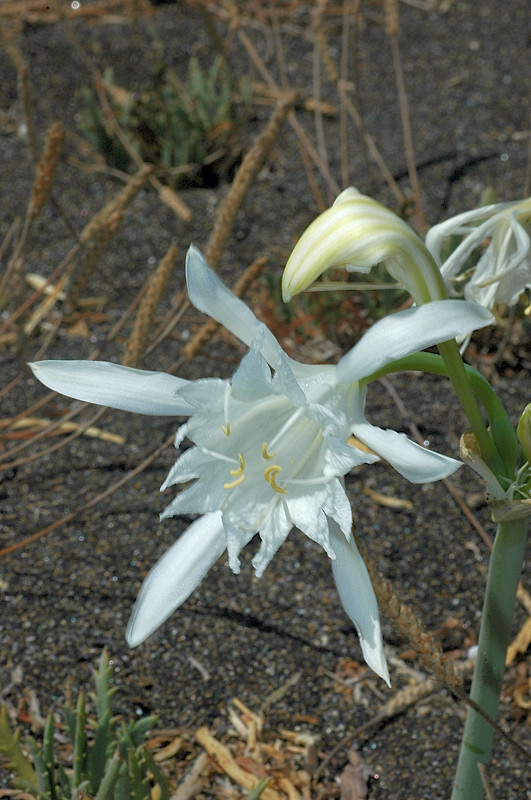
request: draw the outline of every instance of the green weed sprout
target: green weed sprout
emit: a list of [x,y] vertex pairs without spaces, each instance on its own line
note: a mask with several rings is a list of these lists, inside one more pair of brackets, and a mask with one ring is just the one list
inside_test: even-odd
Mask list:
[[[133,150],[145,161],[156,165],[169,185],[174,187],[186,182],[208,185],[217,183],[220,177],[228,173],[239,156],[238,132],[244,119],[251,92],[249,79],[233,80],[229,69],[221,57],[216,58],[208,69],[203,68],[196,57],[191,57],[186,81],[182,83],[172,68],[162,63],[156,69],[150,82],[138,91],[126,91],[114,85],[112,72],[106,70],[103,85],[110,99],[110,108]],[[109,119],[109,112],[103,109],[90,89],[85,89],[83,93],[85,108],[79,118],[78,124],[83,134],[102,155],[110,166],[125,170],[131,166],[131,157],[117,136]]]
[[146,735],[154,726],[156,718],[151,715],[127,724],[112,714],[111,701],[116,689],[110,686],[111,671],[108,653],[104,651],[94,674],[95,692],[90,696],[96,711],[96,721],[88,718],[84,691],[79,693],[75,707],[67,702],[63,709],[66,732],[72,746],[71,764],[60,763],[54,752],[55,725],[52,713],[47,716],[41,745],[30,735],[25,737],[23,748],[18,731],[13,734],[5,706],[0,709],[0,751],[7,756],[9,768],[15,773],[14,783],[16,787],[32,794],[40,800],[71,800],[80,789],[96,800],[151,800],[151,788],[158,787],[160,800],[167,800],[171,792],[167,779],[144,744]]

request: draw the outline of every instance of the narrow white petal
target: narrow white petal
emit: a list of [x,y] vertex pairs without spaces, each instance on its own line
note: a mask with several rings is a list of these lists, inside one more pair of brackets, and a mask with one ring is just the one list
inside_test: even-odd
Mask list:
[[332,562],[332,571],[341,601],[345,611],[357,629],[364,658],[369,667],[390,686],[390,680],[384,650],[377,602],[367,569],[352,538],[348,541],[335,521],[330,520],[330,538],[336,557]]
[[145,579],[126,630],[126,640],[130,647],[137,646],[156,630],[190,595],[226,548],[226,543],[220,511],[207,514],[192,524],[178,540],[157,563]]
[[140,370],[108,362],[94,361],[60,361],[48,360],[29,364],[34,374],[45,386],[75,399],[128,411],[151,415],[172,416],[190,415],[194,408],[177,396],[180,389],[187,385],[189,381],[164,373]]
[[[440,262],[440,256],[443,242],[449,235],[467,233],[474,230],[470,225],[483,218],[489,220],[491,216],[512,204],[507,203],[505,204],[494,204],[470,210],[462,213],[434,226],[428,231],[425,241],[428,249],[439,264]],[[482,240],[478,240],[475,246],[478,246]]]
[[191,301],[196,308],[214,319],[221,324],[244,343],[250,346],[256,335],[262,332],[263,340],[261,351],[262,355],[271,366],[275,365],[281,350],[280,346],[273,334],[269,330],[253,313],[242,300],[235,296],[221,281],[207,263],[199,250],[193,244],[187,252],[186,263],[186,277],[189,296]]
[[389,363],[412,353],[468,333],[493,323],[495,318],[489,311],[478,304],[460,300],[444,300],[425,303],[418,307],[410,308],[385,317],[374,324],[359,341],[338,363],[336,373],[337,383],[349,383],[366,377]]
[[406,434],[387,429],[378,428],[365,421],[364,423],[357,423],[353,425],[353,432],[356,437],[390,463],[392,467],[412,483],[427,483],[439,480],[449,476],[463,465],[460,461],[427,449],[409,440]]

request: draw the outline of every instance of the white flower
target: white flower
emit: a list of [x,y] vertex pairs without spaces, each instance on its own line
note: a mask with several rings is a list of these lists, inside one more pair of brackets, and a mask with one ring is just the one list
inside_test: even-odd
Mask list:
[[[438,263],[440,263],[442,246],[448,236],[464,236],[463,240],[441,266],[441,272],[450,291],[454,296],[461,295],[490,309],[501,303],[511,306],[515,305],[523,292],[531,287],[531,197],[523,201],[490,205],[460,214],[431,228],[426,237],[426,245]],[[474,267],[469,268],[468,261],[473,252],[487,240],[491,240]]]
[[[363,379],[392,360],[490,323],[491,317],[484,309],[462,301],[439,301],[393,315],[375,324],[337,366],[302,365],[287,356],[266,326],[226,288],[208,266],[197,249],[191,247],[187,256],[186,275],[191,303],[221,323],[251,348],[231,380],[203,379],[191,382],[164,374],[136,370],[104,362],[41,362],[30,366],[43,384],[75,398],[147,414],[184,415],[191,417],[177,432],[176,447],[186,437],[195,445],[180,455],[161,489],[181,482],[196,481],[172,501],[161,517],[184,513],[202,514],[160,560],[145,580],[127,629],[127,640],[132,647],[143,641],[183,603],[226,548],[232,570],[239,571],[239,551],[258,533],[262,543],[252,562],[259,577],[294,525],[322,546],[332,560],[334,575],[343,605],[357,629],[365,659],[372,669],[388,681],[376,600],[370,580],[353,538],[351,508],[343,486],[343,478],[354,466],[384,458],[411,482],[431,482],[452,473],[461,463],[418,446],[401,434],[369,425],[363,414],[366,390]],[[346,443],[351,433],[372,450],[369,454]]]

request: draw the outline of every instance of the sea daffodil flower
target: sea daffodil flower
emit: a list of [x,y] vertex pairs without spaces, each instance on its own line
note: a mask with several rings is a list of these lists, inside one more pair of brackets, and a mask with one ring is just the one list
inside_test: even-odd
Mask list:
[[[440,269],[449,291],[454,296],[461,295],[490,309],[501,303],[511,306],[515,305],[523,292],[531,287],[531,197],[519,202],[493,204],[465,212],[431,228],[426,237],[426,245],[438,263],[440,263],[442,246],[448,236],[464,236],[463,240],[441,265]],[[491,240],[474,267],[470,268],[468,262],[473,252],[487,241]]]
[[[460,300],[437,302],[396,314],[374,325],[337,366],[302,364],[286,356],[273,334],[217,277],[193,246],[187,254],[186,277],[191,303],[224,325],[250,348],[231,380],[203,379],[190,382],[173,376],[137,370],[105,362],[49,361],[31,365],[36,376],[48,387],[80,399],[140,413],[191,417],[177,432],[176,447],[186,437],[195,444],[179,457],[161,488],[192,480],[196,482],[179,494],[162,514],[163,518],[182,513],[203,514],[164,555],[145,580],[126,633],[130,646],[138,645],[171,615],[188,597],[226,548],[231,568],[238,573],[240,551],[258,532],[262,543],[252,562],[259,577],[294,525],[321,545],[332,560],[332,568],[343,606],[357,628],[365,660],[378,675],[389,681],[376,601],[368,574],[352,537],[352,512],[342,479],[353,467],[383,458],[412,482],[431,482],[452,473],[461,463],[418,446],[404,435],[370,425],[364,416],[365,378],[391,360],[490,323],[492,317],[484,309]],[[372,451],[368,453],[347,443],[352,433]]]
[[317,217],[301,235],[285,267],[282,283],[283,296],[285,301],[309,287],[323,272],[332,267],[341,266],[352,272],[368,273],[375,264],[384,262],[387,270],[410,294],[417,304],[446,299],[448,295],[438,267],[419,236],[400,218],[389,209],[350,186],[338,196],[332,206]]

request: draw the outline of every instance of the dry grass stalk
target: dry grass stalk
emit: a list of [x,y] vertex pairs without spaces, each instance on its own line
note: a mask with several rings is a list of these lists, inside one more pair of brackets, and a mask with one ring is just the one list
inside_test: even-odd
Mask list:
[[340,76],[337,67],[332,58],[329,51],[326,33],[323,24],[324,15],[328,4],[328,0],[318,0],[314,12],[312,25],[316,42],[326,71],[331,82],[335,84],[338,82]]
[[37,217],[44,207],[50,196],[62,151],[65,133],[62,123],[58,121],[51,125],[47,133],[44,150],[37,164],[36,171],[36,176],[27,210],[27,217],[33,220]]
[[0,18],[30,23],[30,24],[55,23],[64,19],[76,19],[83,18],[89,21],[95,21],[110,22],[109,17],[118,22],[123,21],[124,17],[137,19],[139,15],[148,16],[154,12],[146,0],[107,0],[103,2],[81,3],[77,9],[70,4],[60,0],[13,0],[3,3],[0,9]]
[[449,687],[458,687],[462,685],[462,678],[457,673],[451,661],[443,661],[443,654],[438,642],[424,631],[418,619],[412,610],[406,605],[401,603],[390,581],[383,577],[359,540],[357,538],[357,543],[370,576],[371,580],[379,605],[394,623],[397,629],[409,644],[414,648],[421,663],[434,674],[438,681]]
[[40,154],[40,148],[39,139],[36,128],[33,115],[31,82],[29,72],[22,55],[18,47],[11,43],[7,43],[6,49],[16,68],[17,72],[17,78],[18,90],[21,100],[23,117],[26,128],[28,144],[33,162],[37,164]]
[[398,37],[399,33],[399,25],[398,4],[397,0],[384,0],[385,23],[387,35],[390,37]]
[[420,186],[416,167],[408,101],[406,92],[398,39],[399,33],[398,10],[398,0],[385,0],[385,13],[386,31],[390,39],[397,89],[404,141],[408,172],[414,199],[416,215],[420,234],[424,236],[426,225],[421,199]]
[[[214,319],[209,319],[197,332],[191,340],[184,347],[182,353],[183,357],[189,360],[193,359],[198,353],[206,342],[210,340],[220,326]],[[259,277],[268,260],[266,255],[255,260],[245,271],[233,288],[233,292],[239,297],[242,297],[255,280]]]
[[[203,726],[196,731],[196,739],[198,742],[214,760],[223,771],[227,775],[238,784],[248,791],[252,790],[259,784],[259,779],[254,775],[248,772],[238,765],[228,748],[211,735],[207,727]],[[265,800],[283,800],[282,795],[267,786],[261,794],[261,797]]]
[[63,300],[65,296],[63,291],[69,276],[65,274],[60,279],[55,286],[50,286],[51,292],[44,292],[45,296],[38,307],[35,310],[28,321],[24,325],[24,332],[26,336],[30,335],[44,318],[49,314],[59,300]]
[[386,720],[400,713],[413,704],[441,689],[440,681],[434,678],[429,679],[408,685],[403,689],[396,692],[384,705],[381,709],[380,713]]
[[80,236],[80,243],[88,246],[88,251],[76,277],[72,282],[67,299],[67,311],[72,311],[99,262],[101,256],[113,238],[120,225],[124,211],[147,181],[153,170],[152,165],[144,165],[128,182],[124,188],[99,212],[87,223]]
[[145,349],[154,314],[160,302],[165,291],[177,258],[178,250],[175,245],[171,244],[166,254],[155,271],[148,279],[148,287],[139,307],[132,333],[126,344],[124,361],[124,365],[136,367],[139,363]]
[[241,209],[246,193],[258,174],[275,143],[282,126],[297,97],[297,91],[289,91],[281,96],[270,120],[262,134],[254,144],[244,158],[237,172],[228,194],[219,206],[213,230],[206,249],[205,256],[209,264],[215,269],[220,261],[228,237],[232,229],[237,213]]

